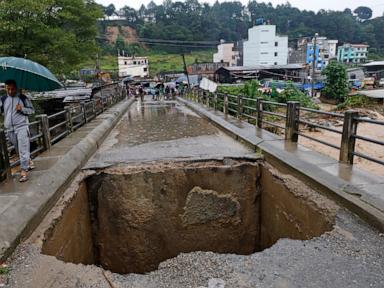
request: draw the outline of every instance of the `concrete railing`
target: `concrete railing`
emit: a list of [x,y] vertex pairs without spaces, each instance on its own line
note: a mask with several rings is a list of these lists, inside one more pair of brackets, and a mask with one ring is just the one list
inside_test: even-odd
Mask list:
[[[226,115],[231,115],[241,119],[245,119],[261,128],[272,127],[283,132],[287,141],[298,142],[299,136],[304,137],[335,149],[339,150],[339,161],[343,163],[353,164],[354,160],[354,156],[360,157],[378,164],[384,165],[384,161],[375,157],[355,151],[355,146],[356,139],[363,141],[380,145],[384,147],[384,142],[379,140],[366,137],[357,133],[357,128],[359,123],[367,123],[384,126],[384,121],[373,120],[361,117],[357,111],[350,110],[343,113],[328,112],[309,108],[301,107],[299,102],[291,101],[287,103],[279,103],[265,100],[262,98],[252,98],[239,95],[234,95],[219,93],[212,93],[199,89],[194,89],[185,93],[183,97],[223,112]],[[322,129],[340,135],[341,139],[340,145],[336,145],[327,141],[327,139],[321,139],[310,136],[304,133],[300,129],[300,125],[308,127]],[[322,115],[329,118],[336,118],[342,122],[342,129],[338,129],[310,121],[316,115]]]
[[[50,115],[43,114],[41,115],[36,115],[35,121],[29,123],[29,125],[31,136],[31,157],[34,157],[42,152],[50,149],[53,145],[85,124],[89,122],[108,108],[125,98],[122,93],[117,93],[113,95],[99,97],[87,102],[83,102],[75,106],[66,107],[63,111]],[[7,139],[4,129],[0,129],[0,182],[10,177],[11,177],[11,169],[19,164],[19,160],[13,160],[10,156],[14,150],[14,148]]]

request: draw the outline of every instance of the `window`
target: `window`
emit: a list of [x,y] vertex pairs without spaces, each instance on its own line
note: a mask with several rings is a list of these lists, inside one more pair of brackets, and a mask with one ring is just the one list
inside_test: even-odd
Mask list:
[[268,52],[261,52],[261,55],[268,55]]
[[148,70],[148,68],[146,66],[144,69],[144,72],[147,72]]
[[124,61],[124,65],[127,65],[127,61]]
[[274,65],[278,65],[277,61],[276,63],[275,61]]
[[268,44],[268,42],[260,42],[260,44]]
[[276,58],[278,56],[278,52],[275,52],[274,55]]
[[136,65],[138,63],[135,61],[133,61],[133,64]]
[[276,40],[275,45],[275,47],[278,47],[278,42]]

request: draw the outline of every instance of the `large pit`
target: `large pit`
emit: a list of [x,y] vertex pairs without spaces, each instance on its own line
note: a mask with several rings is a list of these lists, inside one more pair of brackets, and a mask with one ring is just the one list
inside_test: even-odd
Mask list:
[[42,252],[65,262],[94,264],[116,273],[143,273],[155,270],[161,262],[182,253],[197,251],[208,251],[246,255],[260,251],[271,246],[281,238],[307,240],[332,230],[335,220],[336,208],[334,204],[293,177],[281,174],[267,164],[260,161],[251,161],[227,159],[223,161],[212,161],[169,163],[159,163],[148,165],[117,167],[100,170],[86,176],[67,192],[46,219],[49,224],[44,227],[42,234]]

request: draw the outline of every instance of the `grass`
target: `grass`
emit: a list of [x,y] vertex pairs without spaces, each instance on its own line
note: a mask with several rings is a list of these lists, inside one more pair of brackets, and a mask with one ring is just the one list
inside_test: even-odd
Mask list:
[[[160,53],[150,52],[148,56],[150,65],[149,70],[151,76],[156,76],[159,72],[168,71],[182,71],[184,70],[182,57],[181,54],[174,54]],[[189,65],[195,63],[196,61],[201,62],[212,62],[213,56],[213,50],[206,50],[202,51],[198,51],[190,53],[185,55],[186,64]],[[116,56],[109,55],[105,56],[102,56],[100,60],[100,65],[102,70],[117,70],[117,61]],[[82,66],[82,68],[89,69],[95,69],[95,61],[86,61]]]

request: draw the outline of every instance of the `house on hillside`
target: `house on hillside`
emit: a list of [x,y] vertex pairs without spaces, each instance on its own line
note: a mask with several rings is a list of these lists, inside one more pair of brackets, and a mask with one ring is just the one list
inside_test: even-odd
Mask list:
[[348,43],[338,47],[338,53],[337,57],[338,61],[343,63],[350,64],[356,64],[363,63],[367,62],[368,49],[369,45],[363,44],[350,44]]
[[248,40],[243,42],[243,66],[272,65],[286,65],[288,62],[288,36],[278,36],[276,33],[276,25],[261,25],[252,27],[248,31]]
[[149,76],[149,61],[147,57],[124,56],[123,56],[118,56],[118,73],[120,78],[123,78],[129,76],[143,78],[145,78]]

